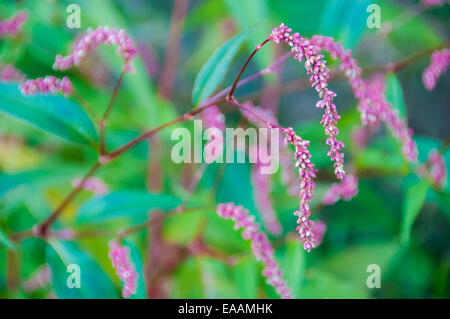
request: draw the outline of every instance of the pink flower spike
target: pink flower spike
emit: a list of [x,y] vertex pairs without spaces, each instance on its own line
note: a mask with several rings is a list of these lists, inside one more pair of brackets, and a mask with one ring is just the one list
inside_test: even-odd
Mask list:
[[70,80],[66,76],[61,79],[51,76],[47,76],[44,78],[38,78],[34,80],[28,80],[24,83],[19,86],[20,89],[23,95],[34,95],[39,93],[46,94],[55,94],[61,92],[67,97],[73,93],[73,86]]
[[326,232],[327,228],[326,224],[322,221],[318,220],[319,221],[313,221],[311,222],[312,226],[311,227],[313,235],[313,242],[315,247],[319,246],[321,243]]
[[124,298],[128,298],[136,293],[137,289],[137,281],[138,275],[136,271],[133,263],[130,258],[130,251],[129,247],[123,246],[119,244],[116,240],[111,240],[109,243],[110,250],[109,251],[109,258],[111,259],[112,265],[115,268],[116,272],[123,284],[123,288],[122,295]]
[[252,165],[251,176],[251,181],[252,181],[255,199],[255,203],[260,213],[265,227],[271,234],[276,235],[280,234],[282,232],[282,228],[280,223],[277,217],[273,207],[272,202],[270,195],[270,190],[271,174],[261,174],[261,168],[265,165],[261,159],[261,155],[259,151],[258,144],[251,146],[250,153],[254,153],[254,157],[257,159],[256,164]]
[[[82,188],[85,190],[90,191],[96,195],[102,195],[107,193],[108,191],[108,187],[100,178],[94,177],[89,177],[83,184]],[[72,182],[72,186],[75,188],[79,188],[81,185],[82,179],[80,178],[75,178]]]
[[241,206],[236,206],[232,203],[227,203],[217,205],[217,214],[224,219],[230,219],[235,222],[235,229],[243,228],[242,237],[247,240],[251,240],[251,246],[256,259],[264,264],[263,276],[267,278],[267,283],[273,286],[278,294],[284,299],[292,299],[290,288],[286,285],[288,284],[283,280],[283,276],[278,264],[274,257],[274,251],[266,235],[259,230],[259,225],[254,220],[254,216],[249,215],[249,211]]
[[278,28],[274,28],[268,39],[278,43],[284,41],[291,47],[291,51],[295,54],[293,58],[300,62],[304,60],[307,73],[310,77],[311,86],[315,88],[321,99],[317,102],[316,107],[324,109],[325,113],[322,118],[321,123],[325,129],[325,132],[328,137],[325,143],[331,148],[327,154],[334,163],[335,174],[338,179],[342,179],[345,175],[344,166],[344,154],[340,152],[344,145],[343,141],[338,141],[336,137],[339,132],[336,125],[340,117],[337,113],[336,105],[332,102],[336,94],[327,88],[328,84],[327,81],[329,77],[329,70],[324,60],[322,55],[318,54],[313,42],[307,39],[302,37],[297,33],[290,34],[292,30],[282,23]]
[[447,69],[450,65],[450,50],[446,49],[441,49],[443,50],[433,52],[430,65],[424,70],[422,77],[423,82],[426,89],[430,91],[434,89],[438,80],[441,75],[445,73]]
[[13,36],[17,35],[28,16],[28,13],[24,11],[21,11],[13,17],[8,20],[0,21],[0,38],[1,38],[6,35]]
[[75,41],[74,48],[71,54],[64,57],[60,55],[57,55],[53,67],[56,70],[66,70],[74,66],[80,66],[81,60],[91,52],[96,50],[100,44],[104,43],[106,45],[114,45],[118,46],[116,53],[121,56],[124,61],[123,71],[128,72],[133,72],[134,70],[131,64],[132,59],[137,55],[137,49],[135,49],[132,41],[123,29],[112,29],[106,26],[104,27],[101,26],[94,30],[89,28],[86,34],[84,34]]

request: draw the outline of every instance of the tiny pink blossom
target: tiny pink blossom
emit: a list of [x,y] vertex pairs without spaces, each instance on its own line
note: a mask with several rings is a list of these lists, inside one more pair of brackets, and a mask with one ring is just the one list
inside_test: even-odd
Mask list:
[[333,183],[330,187],[326,192],[321,202],[325,205],[332,205],[340,199],[346,200],[347,201],[351,199],[357,195],[358,191],[358,178],[354,175],[348,175],[339,183]]
[[22,11],[18,13],[13,17],[7,20],[1,21],[0,22],[0,38],[1,38],[6,35],[13,36],[17,35],[28,16],[28,12]]
[[137,281],[138,275],[136,271],[133,263],[130,258],[130,251],[129,247],[123,246],[119,244],[116,240],[111,240],[109,243],[110,250],[109,251],[109,258],[111,259],[112,265],[115,268],[116,272],[123,284],[122,296],[125,298],[129,298],[130,296],[135,294],[137,289]]
[[107,193],[108,191],[108,187],[100,178],[94,177],[90,177],[84,182],[82,186],[81,185],[82,179],[80,178],[76,178],[72,180],[72,187],[77,188],[81,187],[85,190],[89,191],[95,194],[96,195],[102,195]]
[[424,70],[422,77],[423,82],[426,89],[430,91],[434,89],[438,80],[440,76],[446,72],[446,70],[450,65],[450,50],[446,49],[441,49],[443,50],[433,52],[430,65]]
[[34,80],[28,80],[24,83],[19,86],[20,89],[23,95],[34,95],[39,93],[48,94],[55,94],[61,92],[67,97],[73,93],[73,85],[67,76],[60,79],[53,76],[47,76],[43,78],[38,78]]
[[290,34],[293,31],[282,23],[278,28],[274,28],[268,39],[278,43],[284,41],[291,47],[291,51],[295,53],[294,58],[300,62],[305,60],[305,67],[310,78],[311,85],[318,92],[321,99],[317,102],[316,107],[324,109],[325,112],[320,123],[324,126],[326,135],[329,135],[325,143],[330,146],[330,150],[327,154],[334,163],[335,174],[338,179],[342,179],[345,174],[343,165],[344,163],[344,154],[340,152],[344,145],[343,141],[338,141],[336,137],[339,131],[336,125],[340,117],[337,112],[336,105],[332,102],[336,94],[327,88],[328,84],[327,81],[329,77],[329,70],[324,60],[322,55],[318,54],[315,46],[313,42],[307,39],[302,37],[297,33]]
[[235,229],[243,228],[242,237],[247,240],[251,240],[251,247],[256,259],[264,264],[263,276],[267,278],[267,283],[273,286],[278,294],[284,299],[290,299],[292,298],[290,289],[287,284],[283,279],[283,275],[274,257],[274,251],[266,235],[259,230],[259,225],[254,220],[254,216],[249,215],[249,211],[241,206],[236,206],[232,203],[227,203],[217,205],[217,214],[224,219],[230,219],[235,222]]
[[81,60],[91,52],[96,50],[100,44],[104,43],[106,45],[114,45],[118,46],[116,53],[121,56],[124,61],[124,66],[123,71],[133,72],[133,69],[130,63],[137,53],[137,49],[134,48],[132,40],[131,40],[123,29],[113,29],[106,26],[104,27],[101,26],[94,30],[89,28],[86,34],[84,34],[75,41],[74,48],[72,53],[64,57],[60,55],[57,55],[53,68],[56,70],[66,70],[74,66],[80,66]]

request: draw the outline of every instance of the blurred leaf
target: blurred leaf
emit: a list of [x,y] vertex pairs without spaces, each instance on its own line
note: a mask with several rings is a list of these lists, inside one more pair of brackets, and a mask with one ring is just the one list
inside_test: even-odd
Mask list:
[[146,216],[150,210],[160,210],[167,211],[176,208],[181,202],[178,198],[165,194],[153,194],[142,191],[118,191],[99,197],[95,197],[85,203],[80,209],[77,216],[77,223],[80,224],[107,221],[111,219],[126,217],[136,217],[136,215],[141,215]]
[[6,234],[0,229],[0,245],[3,245],[10,249],[15,251],[16,249],[14,245],[10,240]]
[[422,181],[417,184],[411,186],[407,189],[406,194],[404,201],[402,210],[401,237],[402,243],[408,245],[410,238],[411,230],[416,219],[425,202],[427,190],[431,187],[427,181]]
[[235,279],[234,283],[237,287],[238,294],[237,298],[248,299],[253,299],[258,298],[258,276],[259,268],[257,263],[253,256],[240,259],[233,268],[233,274]]
[[236,292],[234,284],[230,279],[230,275],[228,266],[224,262],[207,257],[196,257],[197,262],[200,270],[203,289],[203,298],[213,299],[228,298],[233,298],[236,296]]
[[[111,299],[118,298],[117,292],[113,284],[110,279],[93,259],[79,249],[77,245],[71,242],[63,242],[51,240],[47,249],[47,261],[50,267],[52,275],[52,286],[57,296],[62,299],[83,298],[92,298]],[[70,274],[67,270],[67,266],[74,264],[80,266],[81,288],[68,288],[67,284],[67,280]]]
[[27,122],[34,126],[68,140],[73,142],[84,143],[92,143],[92,141],[97,139],[96,131],[91,121],[84,111],[77,105],[73,102],[61,96],[41,95],[27,97],[23,96],[18,88],[17,84],[2,84],[0,86],[0,98],[2,102],[0,105],[0,111]]
[[198,260],[194,257],[190,257],[177,268],[174,274],[171,294],[171,298],[204,298],[203,292],[202,281],[202,277]]
[[241,45],[248,35],[248,31],[245,31],[238,34],[231,38],[215,51],[211,57],[207,60],[198,74],[195,80],[192,95],[192,101],[194,105],[198,105],[211,95],[223,79],[230,65],[233,58],[236,54]]
[[407,116],[404,99],[403,94],[402,87],[396,75],[395,74],[391,74],[387,77],[387,81],[386,96],[387,101],[391,103],[394,109],[398,110],[398,111],[403,118],[406,118]]

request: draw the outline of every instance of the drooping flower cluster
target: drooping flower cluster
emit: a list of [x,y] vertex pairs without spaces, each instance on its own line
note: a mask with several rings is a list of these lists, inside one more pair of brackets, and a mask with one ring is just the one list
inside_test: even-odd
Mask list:
[[398,110],[393,108],[391,104],[386,100],[385,93],[385,79],[383,75],[375,75],[368,81],[368,86],[370,89],[370,97],[377,115],[378,119],[384,123],[395,137],[402,143],[402,151],[405,157],[409,162],[413,163],[417,162],[418,153],[417,146],[412,137],[413,132],[412,129],[408,128],[406,119],[401,118]]
[[288,299],[292,298],[290,290],[283,278],[283,276],[278,264],[274,257],[274,251],[269,242],[266,234],[259,230],[259,225],[254,220],[254,216],[249,215],[249,211],[241,206],[236,206],[232,203],[227,203],[217,205],[217,214],[224,219],[230,219],[235,222],[234,228],[237,229],[243,228],[242,237],[247,240],[251,241],[252,250],[257,260],[262,262],[264,265],[263,276],[267,278],[267,282],[274,287],[277,293],[284,299]]
[[315,182],[313,181],[316,176],[317,169],[314,168],[314,164],[310,161],[311,155],[308,149],[310,142],[303,139],[295,133],[291,127],[287,128],[280,129],[285,136],[285,144],[290,144],[294,145],[295,149],[294,157],[296,161],[295,165],[298,169],[300,184],[300,189],[299,193],[300,201],[299,209],[293,213],[298,217],[297,222],[297,229],[300,235],[305,250],[309,251],[315,247],[312,230],[311,231],[312,223],[309,219],[311,213],[309,204],[314,194]]
[[298,33],[291,34],[292,30],[282,23],[278,28],[274,28],[268,39],[278,43],[282,41],[286,42],[291,47],[291,51],[295,53],[294,58],[299,61],[305,60],[305,67],[310,78],[310,82],[319,94],[321,100],[315,105],[319,108],[325,109],[325,112],[320,123],[325,127],[325,133],[329,136],[325,142],[331,148],[327,155],[334,161],[335,174],[338,179],[342,179],[345,174],[343,165],[344,163],[344,154],[339,151],[344,147],[343,142],[337,140],[336,137],[339,132],[336,124],[340,117],[337,113],[336,107],[333,100],[336,95],[333,91],[327,88],[329,75],[329,70],[325,63],[322,55],[318,54],[314,44],[309,40],[300,36]]
[[426,7],[441,6],[445,4],[446,3],[450,3],[450,0],[422,0],[422,4]]
[[351,199],[357,195],[358,191],[358,178],[354,175],[348,175],[339,183],[333,183],[330,187],[326,192],[321,202],[325,205],[332,205],[340,199],[346,200],[347,201]]
[[20,30],[22,26],[26,20],[28,16],[28,12],[22,11],[18,13],[13,17],[7,20],[1,21],[0,22],[0,38],[1,38],[6,35],[13,36],[15,36]]
[[56,70],[66,70],[74,66],[80,66],[81,60],[91,52],[97,49],[99,45],[103,43],[106,45],[114,45],[118,46],[116,53],[121,56],[124,61],[124,71],[134,71],[130,64],[131,60],[136,56],[137,52],[133,45],[132,41],[123,29],[119,29],[100,26],[97,29],[93,30],[89,28],[86,34],[84,34],[78,38],[74,45],[74,48],[72,53],[64,57],[60,55],[57,55],[53,68]]
[[[100,178],[94,177],[90,177],[83,183],[82,188],[95,194],[96,195],[100,195],[104,194],[108,192],[108,187]],[[72,186],[75,188],[79,188],[81,185],[82,179],[80,178],[76,178],[72,180]]]
[[337,58],[341,61],[340,70],[343,71],[349,82],[350,86],[351,86],[355,97],[359,100],[358,109],[361,115],[361,120],[363,124],[366,124],[375,122],[377,118],[375,110],[372,108],[371,104],[370,97],[366,83],[363,80],[361,74],[361,69],[358,65],[356,60],[351,56],[351,50],[344,50],[342,44],[334,41],[332,37],[317,35],[311,37],[311,41],[315,46],[318,51],[324,50],[330,53],[333,59]]
[[255,195],[255,203],[260,213],[265,227],[270,233],[275,235],[281,233],[282,229],[280,222],[277,218],[275,213],[270,195],[270,182],[271,184],[270,174],[262,174],[261,168],[265,165],[261,159],[261,155],[260,149],[257,145],[253,145],[249,152],[254,153],[254,157],[256,158],[256,163],[252,166],[251,177],[252,184]]
[[428,154],[428,159],[426,163],[419,166],[418,171],[419,175],[429,179],[435,188],[442,190],[446,183],[447,175],[447,170],[445,164],[444,158],[439,152],[438,150],[434,149]]
[[130,296],[135,294],[137,289],[137,281],[138,275],[132,262],[130,258],[130,251],[129,247],[123,246],[119,244],[115,239],[109,242],[110,251],[109,249],[109,258],[111,259],[112,265],[115,268],[116,272],[123,284],[122,296],[125,298],[129,298]]
[[0,65],[0,81],[5,82],[22,82],[25,80],[25,76],[23,75],[21,71],[17,70],[13,65],[9,64],[3,66]]
[[443,50],[433,52],[430,65],[424,70],[422,77],[423,82],[426,89],[430,91],[434,89],[438,80],[441,75],[445,73],[447,69],[450,65],[450,50],[446,49],[441,49]]
[[43,264],[45,265],[40,266],[32,275],[30,279],[29,279],[23,283],[23,287],[26,292],[31,293],[43,288],[47,287],[50,284],[51,280],[51,270],[48,264]]
[[73,93],[73,86],[71,82],[68,77],[63,77],[61,80],[53,76],[47,76],[43,78],[38,78],[34,80],[28,80],[19,87],[23,95],[34,95],[39,93],[48,94],[55,94],[61,92],[67,97]]

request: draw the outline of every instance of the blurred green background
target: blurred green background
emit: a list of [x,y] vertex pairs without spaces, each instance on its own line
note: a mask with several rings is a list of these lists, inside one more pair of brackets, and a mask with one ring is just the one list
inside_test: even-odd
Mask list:
[[[156,126],[192,109],[191,94],[195,78],[207,59],[232,35],[252,27],[251,34],[238,52],[223,80],[222,88],[229,86],[256,44],[264,40],[273,28],[283,22],[305,37],[320,34],[333,36],[353,52],[362,68],[401,60],[417,52],[440,44],[448,38],[450,6],[429,9],[410,19],[383,39],[378,38],[376,29],[366,28],[367,6],[374,2],[380,6],[382,23],[391,21],[418,1],[310,0],[190,0],[179,31],[179,43],[168,43],[174,1],[127,0],[61,1],[26,0],[0,2],[0,16],[3,20],[23,8],[30,13],[21,35],[14,39],[0,39],[0,64],[12,63],[30,78],[48,75],[62,76],[51,69],[56,54],[67,54],[76,35],[100,25],[124,28],[140,49],[135,64],[137,73],[126,75],[108,124],[108,148],[113,149],[148,129]],[[324,207],[319,205],[322,194],[334,180],[320,120],[322,112],[314,107],[317,96],[313,90],[292,90],[281,96],[277,116],[282,126],[293,126],[302,137],[311,141],[312,158],[320,172],[312,207],[313,219],[325,220],[328,229],[321,246],[310,253],[303,252],[299,240],[284,236],[295,228],[296,220],[292,213],[298,206],[298,198],[288,195],[277,174],[273,177],[272,198],[285,233],[273,238],[278,260],[296,298],[450,298],[450,183],[442,191],[416,186],[423,182],[401,156],[398,143],[386,132],[378,133],[365,150],[359,151],[351,142],[351,132],[360,122],[355,100],[346,80],[331,82],[330,88],[337,93],[336,103],[342,118],[339,123],[340,135],[345,143],[346,163],[356,167],[360,179],[358,195],[350,201]],[[30,238],[14,245],[4,237],[8,234],[28,229],[49,215],[71,190],[70,180],[86,172],[98,157],[85,132],[70,132],[61,138],[0,111],[0,296],[4,298],[118,298],[121,286],[108,258],[108,235],[68,241]],[[186,194],[185,178],[201,165],[178,165],[169,160],[172,142],[169,129],[162,132],[158,144],[144,142],[97,172],[109,187],[111,193],[101,198],[84,191],[65,211],[53,229],[71,228],[79,231],[104,229],[113,231],[145,221],[149,211],[162,207],[175,208]],[[211,208],[165,218],[160,235],[168,246],[185,247],[201,232],[204,242],[226,256],[233,256],[236,264],[228,265],[219,258],[191,254],[167,274],[158,277],[169,298],[277,298],[274,290],[263,281],[261,266],[252,256],[249,243],[243,240],[228,221],[221,220]],[[450,79],[448,74],[442,77],[434,91],[426,92],[421,81],[421,73],[429,63],[428,56],[395,75],[402,87],[397,102],[405,104],[407,117],[419,149],[419,161],[424,163],[430,150],[448,144],[450,111],[448,90]],[[253,196],[249,164],[210,164],[187,205],[211,207],[221,202],[232,201],[245,206],[259,219]],[[81,66],[64,73],[73,81],[76,91],[99,117],[104,111],[121,70],[121,62],[111,47],[102,47]],[[164,251],[157,255],[149,254],[150,231],[144,230],[126,238],[140,277],[137,297],[146,297],[144,278],[155,258],[164,258]],[[277,82],[272,74],[238,89],[237,98],[251,97],[256,106],[261,104],[261,88]],[[23,289],[23,283],[32,278],[39,267],[48,263],[52,272],[52,283],[31,293]],[[281,48],[269,43],[252,61],[244,74],[249,75],[269,65]],[[82,271],[82,289],[76,291],[65,288],[66,264],[78,263]],[[288,60],[280,73],[282,83],[306,77],[302,65]],[[148,189],[156,177],[148,166],[149,158],[158,162],[161,181],[159,189],[166,197],[149,197]],[[410,240],[401,239],[402,224],[410,206],[419,205],[418,216],[410,230]],[[68,29],[66,7],[73,2],[81,7],[81,29]],[[381,289],[368,289],[366,266],[377,263],[381,268]],[[227,128],[239,125],[241,116],[230,107],[225,107]],[[173,69],[166,69],[166,58],[177,55]],[[444,154],[447,170],[450,166],[450,148]],[[174,75],[173,84],[167,83],[162,74]],[[0,104],[8,87],[1,85]],[[330,69],[339,64],[328,58]],[[410,204],[420,199],[420,193],[425,193],[423,202]],[[59,96],[55,103],[69,103]],[[69,102],[77,105],[78,101],[72,97]],[[192,130],[192,123],[181,124]]]

